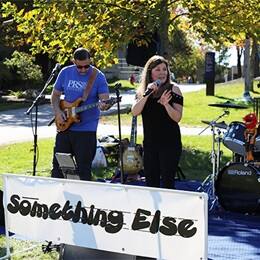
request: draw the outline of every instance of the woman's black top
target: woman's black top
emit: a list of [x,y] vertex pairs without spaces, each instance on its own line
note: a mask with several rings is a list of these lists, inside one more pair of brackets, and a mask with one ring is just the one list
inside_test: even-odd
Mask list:
[[[172,147],[177,149],[182,147],[181,142],[181,138],[180,129],[178,123],[172,120],[168,114],[164,106],[157,102],[160,99],[154,97],[150,94],[142,112],[143,125],[144,135],[144,145],[152,145],[158,147],[158,146],[163,147]],[[183,105],[183,97],[177,94],[172,91],[172,98],[169,103],[172,105],[175,103]],[[172,89],[172,84],[169,88]]]

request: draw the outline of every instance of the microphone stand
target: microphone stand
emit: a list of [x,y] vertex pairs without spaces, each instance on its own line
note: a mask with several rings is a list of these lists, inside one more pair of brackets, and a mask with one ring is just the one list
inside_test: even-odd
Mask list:
[[120,95],[119,91],[120,87],[122,87],[121,83],[117,83],[115,86],[116,95],[117,99],[117,105],[118,121],[119,139],[119,150],[120,168],[120,180],[121,184],[124,184],[124,173],[123,158],[122,145],[121,128],[120,111]]
[[215,149],[216,137],[215,129],[216,123],[217,121],[224,116],[229,114],[229,111],[224,111],[222,114],[215,119],[211,121],[209,125],[200,132],[199,135],[201,135],[204,131],[210,127],[211,127],[212,135],[212,146],[211,157],[212,169],[212,173],[206,178],[198,189],[198,191],[205,191],[207,192],[209,196],[209,200],[211,200],[211,205],[209,205],[209,212],[213,209],[217,202],[217,198],[215,192],[215,180],[219,172],[220,158],[220,140],[221,140],[220,136],[220,132],[218,129],[218,136],[217,140],[218,144],[217,149],[217,154]]
[[[51,74],[47,80],[43,88],[39,94],[35,99],[32,104],[25,113],[27,115],[31,114],[34,107],[35,107],[35,121],[33,133],[34,135],[34,147],[33,152],[34,150],[33,157],[33,176],[37,175],[36,174],[37,156],[37,141],[38,137],[37,136],[38,118],[38,107],[40,99],[42,96],[45,90],[52,80],[54,76],[55,76],[57,71],[53,70]],[[33,129],[33,125],[32,123],[32,127]]]

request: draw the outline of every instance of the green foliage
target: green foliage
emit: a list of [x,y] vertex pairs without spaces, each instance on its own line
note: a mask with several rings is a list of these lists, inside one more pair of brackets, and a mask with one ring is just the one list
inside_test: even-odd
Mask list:
[[[195,72],[199,63],[199,71],[202,57],[198,57],[198,50],[191,51],[192,46],[183,35],[189,33],[198,34],[210,43],[222,45],[230,44],[240,38],[244,38],[245,34],[253,35],[259,38],[259,27],[257,23],[259,9],[258,0],[250,0],[245,2],[222,0],[205,1],[197,0],[172,1],[166,0],[130,0],[108,0],[101,2],[97,0],[79,1],[80,0],[57,1],[36,0],[32,1],[5,1],[1,6],[2,16],[7,19],[13,19],[12,26],[6,26],[5,28],[16,28],[18,37],[10,33],[5,29],[5,38],[9,39],[9,43],[20,45],[28,44],[33,54],[40,53],[48,53],[49,57],[63,64],[71,57],[74,49],[80,46],[84,46],[90,50],[97,66],[105,68],[117,63],[117,51],[120,47],[125,46],[131,40],[137,40],[144,45],[151,39],[142,36],[150,34],[156,30],[160,36],[160,54],[168,53],[168,60],[172,59],[174,73],[178,76],[191,75],[194,80],[200,80],[202,74]],[[180,31],[181,24],[186,24]]]
[[182,55],[182,53],[180,53],[176,54],[172,62],[171,63],[171,68],[172,70],[175,74],[176,78],[180,78],[184,75],[187,76],[191,76],[193,80],[193,82],[197,82],[198,81],[202,83],[204,79],[204,68],[205,66],[204,61],[205,57],[203,53],[198,47],[194,47],[189,55]]
[[[6,3],[2,4],[2,11],[5,17],[12,17],[17,25],[17,30],[27,36],[27,43],[31,45],[33,53],[48,53],[50,57],[62,63],[72,56],[72,52],[76,47],[83,46],[89,49],[94,57],[94,62],[99,66],[105,67],[115,63],[118,48],[135,36],[150,30],[148,24],[153,22],[153,27],[156,21],[152,18],[157,16],[152,14],[151,10],[157,10],[155,5],[156,1],[148,1],[144,0],[134,1],[122,0],[101,2],[96,0],[82,1],[55,1],[33,0],[33,8],[27,10],[10,3]],[[142,22],[145,26],[140,30],[139,23]]]
[[204,54],[202,50],[198,46],[194,46],[194,43],[189,40],[187,34],[184,30],[179,28],[175,28],[171,34],[171,42],[170,48],[173,55],[170,61],[171,69],[174,73],[176,78],[180,79],[184,76],[191,76],[194,82],[198,81],[202,82],[204,75]]
[[195,30],[208,42],[213,43],[218,43],[221,47],[225,43],[233,43],[237,39],[245,39],[245,35],[249,35],[259,37],[260,33],[259,26],[259,18],[260,6],[258,0],[239,1],[235,0],[214,0],[208,1],[192,0],[183,1],[183,6],[188,9],[190,22]]
[[12,74],[8,68],[2,63],[4,62],[0,62],[0,89],[7,89],[7,87],[12,80]]
[[11,58],[10,59],[6,58],[6,59],[3,63],[11,70],[16,74],[18,79],[24,82],[25,89],[34,86],[41,83],[43,77],[40,66],[35,64],[35,58],[29,54],[22,52],[14,51]]

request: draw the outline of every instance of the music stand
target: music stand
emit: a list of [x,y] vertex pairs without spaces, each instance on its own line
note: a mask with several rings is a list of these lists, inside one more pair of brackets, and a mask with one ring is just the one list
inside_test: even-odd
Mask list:
[[65,179],[75,179],[79,180],[79,177],[77,173],[76,175],[76,170],[77,168],[76,163],[73,157],[70,153],[60,153],[58,152],[54,154],[58,162],[60,169],[61,169]]

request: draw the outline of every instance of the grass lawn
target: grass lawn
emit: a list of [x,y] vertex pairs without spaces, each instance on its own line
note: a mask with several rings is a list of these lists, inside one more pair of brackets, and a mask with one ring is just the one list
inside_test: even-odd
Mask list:
[[[184,147],[180,165],[184,173],[187,177],[189,179],[203,180],[212,169],[210,159],[212,136],[183,136],[182,139]],[[1,160],[0,165],[0,173],[12,173],[17,174],[32,175],[33,153],[33,144],[29,141],[24,143],[14,144],[2,146],[0,150],[0,156]],[[37,175],[42,176],[50,176],[50,172],[52,159],[52,151],[54,143],[54,138],[49,138],[47,139],[42,139],[38,141],[39,155],[37,167]],[[224,164],[230,160],[231,152],[222,145],[222,149],[224,153],[222,160],[223,164]],[[106,176],[111,177],[115,171],[116,165],[115,163],[110,161],[110,169],[106,169]],[[100,170],[93,169],[94,177],[104,177],[100,174]],[[141,143],[142,138],[140,135],[137,143]]]

